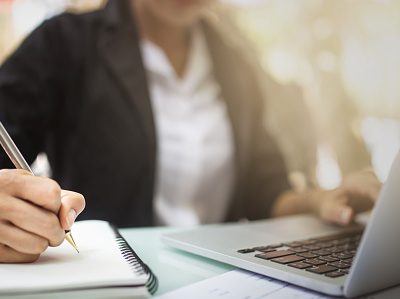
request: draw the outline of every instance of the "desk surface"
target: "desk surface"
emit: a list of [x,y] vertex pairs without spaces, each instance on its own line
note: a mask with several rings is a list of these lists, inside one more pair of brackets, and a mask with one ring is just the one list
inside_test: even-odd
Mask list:
[[[160,295],[165,293],[217,275],[222,274],[235,268],[225,264],[214,261],[181,251],[172,248],[162,243],[160,238],[163,233],[176,232],[183,229],[171,228],[150,228],[128,229],[122,229],[121,233],[135,251],[157,276],[159,280],[159,288],[156,295]],[[400,287],[396,287],[367,297],[369,299],[385,299],[400,298]]]
[[152,270],[159,279],[159,288],[156,294],[159,295],[176,289],[226,272],[235,268],[230,266],[204,258],[177,250],[163,244],[160,239],[161,235],[165,233],[174,232],[180,230],[176,228],[142,228],[140,229],[122,229],[121,233],[138,255]]

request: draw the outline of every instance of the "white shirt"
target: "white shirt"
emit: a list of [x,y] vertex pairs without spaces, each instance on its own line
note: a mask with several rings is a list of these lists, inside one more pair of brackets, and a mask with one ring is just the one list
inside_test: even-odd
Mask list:
[[193,31],[190,53],[186,71],[182,79],[178,77],[165,54],[159,47],[147,40],[142,40],[141,47],[145,67],[147,74],[157,134],[157,142],[158,146],[155,196],[154,200],[155,224],[162,225],[186,226],[207,223],[214,223],[222,221],[226,214],[233,182],[233,173],[234,149],[232,131],[225,104],[221,97],[220,88],[213,75],[212,64],[204,37],[199,28]]

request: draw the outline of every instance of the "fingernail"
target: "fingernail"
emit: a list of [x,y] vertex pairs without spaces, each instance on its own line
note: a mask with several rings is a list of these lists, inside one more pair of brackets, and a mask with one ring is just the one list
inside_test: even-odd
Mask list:
[[68,214],[67,219],[67,224],[69,228],[71,227],[75,220],[77,216],[77,214],[75,210],[73,209],[71,209]]
[[347,209],[343,209],[341,213],[341,222],[344,224],[346,224],[350,222],[350,220],[352,212],[350,209],[346,208]]

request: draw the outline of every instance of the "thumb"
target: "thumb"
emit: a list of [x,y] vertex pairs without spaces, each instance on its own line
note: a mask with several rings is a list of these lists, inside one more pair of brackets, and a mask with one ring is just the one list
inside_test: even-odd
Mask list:
[[70,191],[62,190],[61,201],[61,206],[59,214],[60,223],[64,230],[68,230],[71,228],[77,217],[83,210],[85,207],[85,200],[82,194]]
[[327,221],[335,223],[343,226],[348,225],[351,223],[354,217],[354,211],[351,207],[347,205],[347,201],[344,197],[340,199],[333,199],[325,201],[322,205],[320,210],[321,218]]

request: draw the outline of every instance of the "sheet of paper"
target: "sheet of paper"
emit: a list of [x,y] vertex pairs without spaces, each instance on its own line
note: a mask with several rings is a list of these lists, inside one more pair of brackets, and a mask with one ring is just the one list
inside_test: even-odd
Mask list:
[[211,299],[273,299],[282,298],[289,299],[293,298],[300,299],[314,299],[331,298],[326,296],[296,287],[287,284],[267,277],[242,270],[235,270],[197,283],[155,298],[160,299],[182,299],[186,298],[197,299],[202,299],[206,298]]
[[[338,297],[332,297],[281,282],[267,277],[242,270],[235,270],[194,284],[163,295],[154,299],[205,299],[203,298],[212,299],[329,299],[338,299]],[[400,287],[396,287],[362,298],[369,299],[383,299],[400,298]]]

